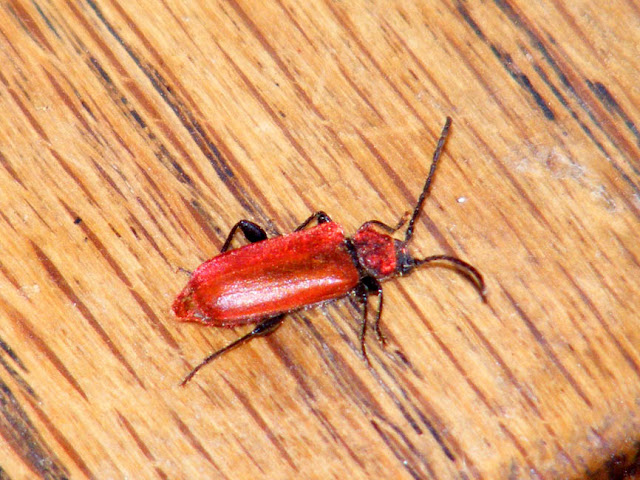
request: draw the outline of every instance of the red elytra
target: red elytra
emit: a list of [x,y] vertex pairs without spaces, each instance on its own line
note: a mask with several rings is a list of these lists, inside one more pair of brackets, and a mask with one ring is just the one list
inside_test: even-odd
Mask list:
[[[173,310],[179,320],[198,322],[215,327],[232,327],[253,323],[258,324],[252,331],[208,356],[185,377],[181,384],[185,384],[204,366],[222,354],[254,338],[270,334],[280,326],[286,314],[351,294],[356,295],[363,305],[363,318],[360,333],[361,351],[366,362],[370,365],[365,346],[368,296],[372,294],[378,296],[379,302],[374,328],[379,341],[384,347],[385,341],[379,326],[383,300],[380,282],[389,278],[407,274],[419,266],[438,263],[455,268],[472,282],[484,300],[486,296],[485,284],[481,274],[471,265],[455,257],[444,255],[429,256],[423,259],[414,259],[408,251],[407,246],[412,237],[414,226],[430,188],[451,124],[451,118],[447,118],[434,153],[430,170],[421,194],[414,208],[402,241],[392,237],[405,223],[404,217],[395,228],[376,220],[368,221],[360,227],[352,238],[345,237],[342,228],[322,212],[316,212],[292,233],[268,239],[265,231],[253,222],[242,220],[233,227],[219,254],[201,265],[194,271],[187,285],[174,301]],[[230,244],[239,229],[250,244],[229,251]],[[315,220],[318,225],[306,229]]]

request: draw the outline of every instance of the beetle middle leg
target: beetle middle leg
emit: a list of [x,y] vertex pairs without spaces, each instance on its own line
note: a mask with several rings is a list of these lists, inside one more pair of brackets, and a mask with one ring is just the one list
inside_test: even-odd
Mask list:
[[326,213],[322,211],[315,212],[299,226],[295,230],[296,232],[301,230],[308,226],[313,220],[316,220],[318,224],[326,223],[332,221],[330,217]]
[[232,241],[238,230],[240,230],[248,242],[255,243],[267,239],[267,234],[265,230],[256,223],[246,220],[239,220],[232,228],[221,249],[221,253],[226,252],[229,248]]
[[252,331],[237,339],[221,349],[212,353],[204,359],[195,367],[191,371],[183,380],[179,386],[183,386],[192,379],[197,372],[206,365],[225,353],[241,345],[250,341],[255,338],[266,336],[274,332],[282,323],[285,316],[283,313],[266,319],[259,323]]
[[386,345],[386,340],[380,328],[380,321],[382,313],[383,303],[383,294],[382,287],[379,281],[373,277],[366,276],[362,278],[356,289],[355,293],[363,306],[363,315],[360,333],[359,337],[360,341],[361,350],[364,360],[370,368],[371,364],[366,349],[366,343],[365,339],[367,328],[368,300],[370,295],[375,295],[379,297],[378,308],[374,324],[374,328],[378,340],[384,348]]

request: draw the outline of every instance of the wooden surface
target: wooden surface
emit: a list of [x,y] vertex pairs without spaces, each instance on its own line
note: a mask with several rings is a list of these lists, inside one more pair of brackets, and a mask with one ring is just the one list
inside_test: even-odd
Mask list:
[[[640,440],[639,211],[640,6],[630,1],[527,2],[211,1],[7,0],[0,5],[0,362],[0,478],[239,478],[550,479],[617,478],[637,472]],[[454,118],[452,135],[412,247],[418,255],[457,254],[480,269],[488,282],[489,302],[483,305],[471,285],[447,269],[427,269],[385,284],[384,329],[391,343],[385,352],[368,337],[373,370],[366,369],[358,348],[359,315],[348,299],[294,316],[274,335],[221,358],[182,389],[177,383],[202,357],[243,333],[175,322],[169,306],[188,278],[179,268],[192,269],[217,252],[234,222],[244,217],[265,225],[271,234],[290,231],[314,210],[323,209],[350,232],[372,217],[392,224],[414,203],[426,173],[435,142],[447,114]]]

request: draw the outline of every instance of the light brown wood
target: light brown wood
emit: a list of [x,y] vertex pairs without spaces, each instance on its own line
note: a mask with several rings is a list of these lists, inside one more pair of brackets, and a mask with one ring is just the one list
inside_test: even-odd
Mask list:
[[[429,2],[253,1],[207,2],[106,0],[82,2],[6,0],[0,7],[0,348],[0,478],[279,478],[510,479],[615,478],[640,470],[640,332],[638,320],[640,284],[639,87],[640,8],[636,2]],[[233,223],[244,217],[266,226],[270,234],[290,231],[313,211],[323,209],[350,232],[372,217],[392,224],[414,203],[426,175],[436,139],[447,114],[453,117],[453,131],[412,247],[418,255],[450,253],[469,261],[484,274],[490,292],[487,305],[464,279],[445,269],[427,269],[385,284],[384,329],[391,343],[384,352],[371,337],[367,338],[374,369],[364,366],[358,347],[359,314],[347,299],[293,316],[276,334],[222,357],[182,389],[177,384],[193,365],[243,332],[176,323],[169,306],[188,278],[178,268],[191,269],[218,251]]]

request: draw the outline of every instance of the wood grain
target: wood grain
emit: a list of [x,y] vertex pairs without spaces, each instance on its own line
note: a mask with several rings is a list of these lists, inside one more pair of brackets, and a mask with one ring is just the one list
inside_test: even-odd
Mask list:
[[[540,479],[631,478],[640,471],[640,332],[638,320],[640,284],[639,85],[640,8],[636,2],[569,2],[249,1],[207,2],[92,0],[74,2],[6,0],[0,8],[0,478],[255,478]],[[454,118],[452,134],[412,247],[418,255],[445,253],[459,256],[482,270],[489,287],[489,302],[482,305],[471,285],[447,270],[429,268],[385,285],[384,329],[391,343],[386,351],[368,338],[374,369],[367,369],[358,352],[358,312],[348,300],[293,316],[276,334],[222,357],[182,389],[177,383],[202,357],[243,333],[175,322],[169,306],[186,281],[184,273],[217,252],[231,226],[242,217],[265,225],[270,234],[289,231],[316,209],[324,209],[349,232],[373,217],[392,224],[413,204],[426,174],[436,139],[447,114]]]

